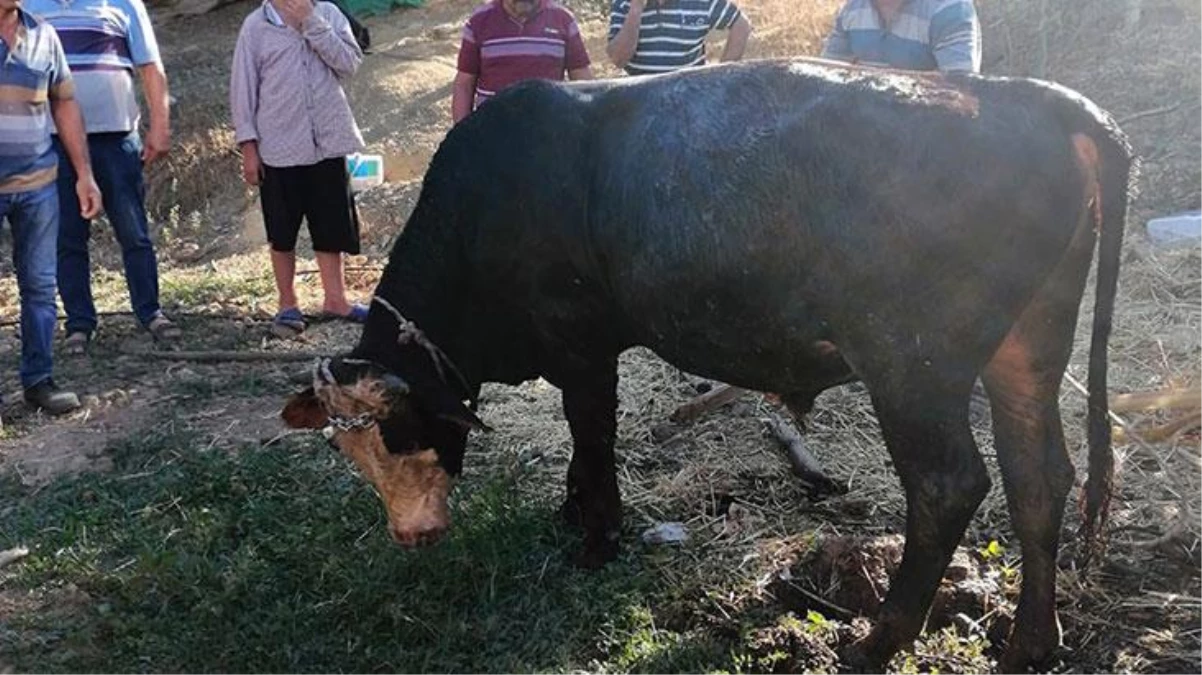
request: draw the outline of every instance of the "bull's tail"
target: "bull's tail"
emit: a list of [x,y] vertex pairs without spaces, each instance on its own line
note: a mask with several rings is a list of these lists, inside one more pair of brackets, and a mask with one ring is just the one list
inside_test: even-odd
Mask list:
[[1107,368],[1107,352],[1117,288],[1121,249],[1125,228],[1128,203],[1137,166],[1132,158],[1129,145],[1108,115],[1102,113],[1101,125],[1088,132],[1099,149],[1099,173],[1100,207],[1094,213],[1099,236],[1094,315],[1088,367],[1088,475],[1081,501],[1083,516],[1080,534],[1082,541],[1082,563],[1086,564],[1104,545],[1104,532],[1114,485],[1114,463],[1108,403]]

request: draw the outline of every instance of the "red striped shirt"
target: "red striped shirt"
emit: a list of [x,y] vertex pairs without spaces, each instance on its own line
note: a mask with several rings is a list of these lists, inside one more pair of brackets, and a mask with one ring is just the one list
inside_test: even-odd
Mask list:
[[475,11],[464,26],[458,61],[458,71],[476,76],[476,105],[518,81],[529,79],[564,80],[566,72],[591,65],[577,24],[571,12],[549,0],[542,0],[538,9],[523,22],[512,17],[505,11],[500,0],[493,0]]

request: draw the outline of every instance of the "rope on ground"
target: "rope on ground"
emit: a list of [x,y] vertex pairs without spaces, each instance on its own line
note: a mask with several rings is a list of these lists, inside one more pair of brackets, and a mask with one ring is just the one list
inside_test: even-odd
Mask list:
[[241,351],[223,350],[201,351],[167,351],[149,350],[147,351],[123,351],[122,353],[131,356],[161,360],[212,362],[288,362],[311,361],[323,355],[316,352],[300,351]]

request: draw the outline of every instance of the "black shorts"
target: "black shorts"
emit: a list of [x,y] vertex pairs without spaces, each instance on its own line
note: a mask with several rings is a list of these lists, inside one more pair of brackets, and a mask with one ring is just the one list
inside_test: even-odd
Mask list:
[[260,191],[260,195],[267,237],[273,251],[290,252],[295,249],[302,218],[307,221],[314,251],[322,252],[343,252],[356,255],[360,252],[358,215],[351,190],[345,157],[324,160],[312,165],[278,168],[264,165]]

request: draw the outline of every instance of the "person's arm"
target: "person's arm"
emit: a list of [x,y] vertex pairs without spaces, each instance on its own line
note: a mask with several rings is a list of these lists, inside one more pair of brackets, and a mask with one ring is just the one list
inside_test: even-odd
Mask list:
[[474,108],[477,82],[481,71],[481,61],[479,44],[475,35],[471,20],[465,23],[462,31],[460,48],[457,59],[457,73],[453,83],[452,98],[452,120],[454,125],[469,115]]
[[749,21],[745,16],[741,14],[729,30],[721,60],[722,62],[737,61],[741,59],[744,53],[752,31],[752,27]]
[[594,78],[591,69],[591,62],[577,23],[573,17],[567,26],[565,42],[565,69],[570,80],[590,80]]
[[458,72],[454,80],[452,96],[452,113],[453,123],[457,123],[469,115],[473,109],[477,76],[469,73]]
[[[66,55],[62,55],[50,85],[50,114],[54,119],[54,128],[76,174],[76,196],[79,200],[79,214],[86,219],[92,219],[100,214],[101,203],[100,188],[91,174],[91,162],[88,158],[88,133],[84,131],[83,115],[75,98],[75,86],[71,79],[71,71],[67,69]],[[55,41],[55,48],[62,54],[64,49]]]
[[157,41],[149,15],[142,0],[126,0],[130,11],[130,22],[126,41],[132,60],[136,65],[149,111],[149,125],[142,155],[143,162],[149,164],[167,155],[171,145],[170,132],[169,93],[166,73],[163,67]]
[[253,49],[254,40],[248,35],[248,29],[245,24],[236,43],[231,71],[230,96],[231,115],[235,131],[235,142],[241,153],[243,178],[247,184],[254,186],[259,184],[262,170],[258,149],[259,136],[256,123],[256,113],[258,108],[259,76]]
[[143,162],[149,164],[164,157],[169,153],[171,144],[169,91],[166,73],[161,64],[157,62],[139,66],[138,70],[149,111],[149,125],[142,155]]
[[641,20],[645,6],[646,0],[614,0],[611,11],[610,29],[606,52],[611,61],[620,68],[624,68],[633,57],[637,49]]
[[850,47],[850,42],[843,24],[843,11],[841,10],[836,16],[832,30],[825,40],[821,54],[822,58],[844,61],[853,61],[854,57]]
[[979,23],[972,0],[966,0],[946,6],[933,16],[930,23],[930,44],[939,69],[945,72],[971,72],[976,73],[980,71],[982,44]]
[[307,43],[324,63],[340,78],[352,77],[362,63],[363,55],[355,39],[349,23],[339,10],[324,12],[316,11],[314,0],[277,0],[277,6],[282,19],[301,33]]
[[737,6],[728,0],[715,0],[712,5],[710,15],[708,19],[710,30],[728,30],[728,35],[721,58],[723,62],[739,60],[744,53],[751,30],[751,24],[740,11]]

